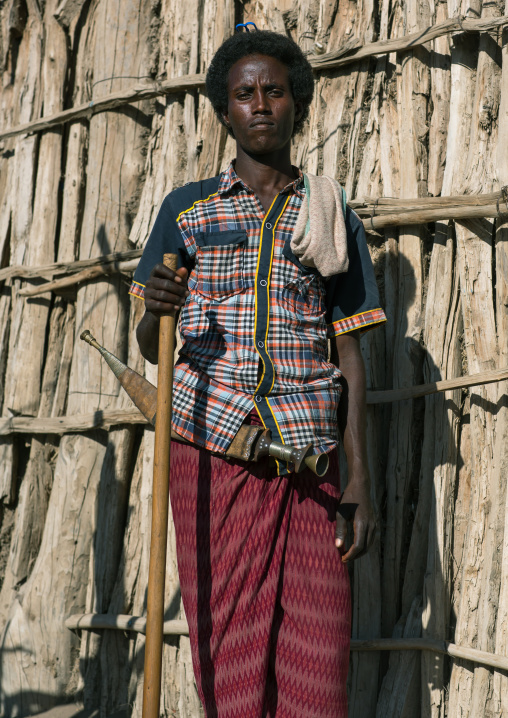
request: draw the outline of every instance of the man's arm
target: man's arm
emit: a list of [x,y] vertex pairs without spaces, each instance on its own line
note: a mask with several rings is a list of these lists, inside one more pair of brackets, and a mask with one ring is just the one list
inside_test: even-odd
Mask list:
[[153,268],[144,290],[145,308],[145,313],[137,327],[136,334],[142,356],[153,364],[158,364],[159,324],[159,320],[161,316],[179,311],[189,293],[187,287],[187,278],[188,272],[186,268],[179,268],[176,273],[162,264],[158,264]]
[[342,496],[340,507],[337,513],[336,544],[338,548],[343,547],[346,538],[348,521],[353,521],[354,533],[354,543],[342,558],[343,562],[355,559],[365,554],[375,537],[376,520],[370,497],[370,480],[367,461],[366,430],[366,387],[365,370],[359,342],[361,332],[357,330],[336,337],[332,342],[331,359],[341,370],[343,390],[339,404],[338,417],[339,430],[342,438],[348,465],[348,484]]

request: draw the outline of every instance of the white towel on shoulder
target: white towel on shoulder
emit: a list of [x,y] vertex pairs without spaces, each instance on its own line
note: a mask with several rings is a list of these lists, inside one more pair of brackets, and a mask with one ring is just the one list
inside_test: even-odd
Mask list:
[[294,230],[291,242],[291,248],[293,252],[303,265],[317,269],[323,277],[329,277],[348,270],[347,237],[343,207],[343,189],[337,181],[330,177],[304,174],[306,192]]

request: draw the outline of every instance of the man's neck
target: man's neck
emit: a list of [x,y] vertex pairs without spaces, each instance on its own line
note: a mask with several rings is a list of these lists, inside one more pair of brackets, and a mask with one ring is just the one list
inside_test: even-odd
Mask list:
[[260,196],[268,194],[274,196],[287,185],[296,179],[295,173],[290,160],[290,147],[285,148],[278,153],[265,156],[255,156],[246,154],[237,144],[237,156],[235,162],[235,170],[238,176],[255,192]]

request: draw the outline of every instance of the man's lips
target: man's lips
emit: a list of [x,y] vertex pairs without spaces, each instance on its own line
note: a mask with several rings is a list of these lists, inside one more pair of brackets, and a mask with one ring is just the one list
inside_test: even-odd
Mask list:
[[272,127],[276,124],[275,123],[269,120],[265,119],[257,119],[259,120],[254,120],[249,126],[250,128],[261,127]]

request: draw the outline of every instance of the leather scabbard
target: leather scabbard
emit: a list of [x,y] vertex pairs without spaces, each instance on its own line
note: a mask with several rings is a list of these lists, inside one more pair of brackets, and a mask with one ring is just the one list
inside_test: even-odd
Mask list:
[[[238,431],[229,447],[224,454],[227,457],[245,461],[254,460],[254,450],[257,443],[262,434],[269,435],[269,431],[260,426],[254,426],[243,424]],[[171,438],[179,442],[190,444],[199,448],[197,444],[186,439],[178,434],[172,428],[171,433]]]

